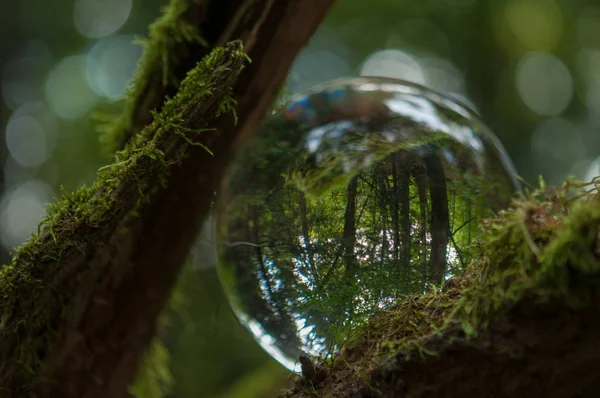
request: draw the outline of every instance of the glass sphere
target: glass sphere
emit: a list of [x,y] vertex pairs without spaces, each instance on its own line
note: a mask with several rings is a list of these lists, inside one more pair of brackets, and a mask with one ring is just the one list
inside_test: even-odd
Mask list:
[[470,110],[453,99],[417,85],[393,79],[368,77],[338,80],[297,95],[267,119],[261,128],[237,147],[218,196],[217,227],[218,268],[221,280],[235,313],[264,349],[289,369],[298,371],[299,356],[322,357],[334,354],[376,311],[391,307],[408,295],[423,293],[432,285],[440,286],[446,278],[461,273],[472,257],[472,243],[479,233],[479,219],[507,206],[518,185],[512,165],[497,139]]

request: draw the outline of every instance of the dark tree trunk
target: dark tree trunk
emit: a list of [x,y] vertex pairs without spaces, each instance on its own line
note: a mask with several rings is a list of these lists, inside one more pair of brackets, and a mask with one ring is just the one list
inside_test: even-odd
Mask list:
[[446,260],[448,243],[450,235],[449,228],[449,220],[448,201],[446,179],[441,161],[436,155],[428,155],[425,160],[429,185],[431,204],[431,251],[429,279],[430,283],[439,285],[443,281],[446,271]]
[[400,236],[401,240],[400,263],[401,269],[405,270],[406,274],[410,275],[411,260],[410,258],[411,242],[410,201],[410,154],[406,153],[398,153],[397,158],[398,171],[399,177],[398,181],[399,185],[398,196],[400,206],[399,207],[401,218],[401,225]]
[[399,204],[400,200],[400,187],[398,165],[398,153],[394,153],[390,155],[390,159],[392,170],[392,179],[393,183],[391,195],[387,196],[392,214],[392,219],[394,243],[393,251],[394,255],[394,259],[397,268],[399,265],[401,243],[400,236],[400,208]]
[[356,233],[356,210],[357,198],[358,176],[354,176],[349,182],[347,190],[347,203],[344,218],[343,243],[344,251],[344,261],[346,269],[346,276],[351,277],[355,275],[357,266],[357,263],[355,255]]
[[428,186],[425,166],[421,164],[415,166],[413,173],[418,192],[419,204],[419,226],[420,256],[420,262],[419,266],[423,285],[427,281],[428,269],[428,260],[427,256],[428,252],[427,237],[428,213],[428,199],[427,194]]
[[384,264],[388,261],[387,257],[389,248],[388,236],[389,222],[388,205],[387,201],[389,189],[387,181],[388,177],[388,173],[385,167],[381,166],[377,174],[377,179],[379,187],[379,202],[378,200],[381,222],[382,238],[381,259]]

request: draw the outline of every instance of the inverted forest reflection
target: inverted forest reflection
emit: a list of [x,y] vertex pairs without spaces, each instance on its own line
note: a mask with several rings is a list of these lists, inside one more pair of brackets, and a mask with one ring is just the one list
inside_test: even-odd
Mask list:
[[512,166],[494,137],[471,112],[456,102],[422,87],[390,79],[360,78],[337,81],[298,96],[269,119],[262,129],[238,148],[221,191],[218,220],[219,268],[221,278],[236,314],[264,348],[289,369],[297,370],[295,363],[300,355],[325,356],[337,352],[347,339],[378,310],[390,307],[405,295],[425,292],[432,285],[439,285],[449,276],[461,273],[474,254],[469,249],[479,232],[478,219],[506,205],[516,186]]

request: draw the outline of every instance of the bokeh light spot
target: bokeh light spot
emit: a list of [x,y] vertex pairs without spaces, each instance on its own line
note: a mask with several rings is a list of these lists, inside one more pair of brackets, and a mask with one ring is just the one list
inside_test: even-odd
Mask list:
[[24,167],[20,164],[11,156],[7,156],[6,161],[2,170],[4,179],[4,191],[9,191],[13,188],[20,185],[25,182],[30,180],[34,178],[36,173],[37,173],[38,169]]
[[600,114],[600,77],[598,74],[598,70],[600,70],[600,51],[588,49],[589,50],[581,50],[576,57],[576,63],[578,71],[582,79],[584,84],[580,87],[579,94],[580,99],[585,103],[591,113],[596,115]]
[[317,84],[330,80],[349,75],[351,72],[349,65],[344,57],[335,52],[327,51],[308,51],[301,54],[294,65],[290,79],[290,89],[295,92],[304,90]]
[[50,72],[47,78],[45,87],[46,91],[46,98],[50,106],[59,117],[66,119],[73,119],[81,117],[87,114],[97,102],[98,98],[90,88],[86,82],[84,70],[85,62],[85,57],[79,55],[68,57],[59,62]]
[[563,19],[561,11],[557,3],[551,0],[519,0],[521,1],[510,2],[506,10],[506,16],[509,28],[523,45],[529,49],[534,50],[550,50],[554,48],[559,41],[562,34]]
[[118,98],[124,95],[128,84],[134,72],[143,50],[142,46],[133,43],[133,37],[128,35],[119,35],[106,38],[99,41],[91,48],[86,57],[85,77],[88,83],[92,89],[97,95],[112,99]]
[[48,153],[46,143],[46,138],[43,127],[37,120],[30,116],[26,115],[14,116],[9,119],[6,128],[6,141],[9,152],[16,161],[23,166],[30,167],[35,167],[40,165],[48,158]]
[[425,79],[424,72],[416,59],[407,53],[396,49],[387,49],[381,51],[375,52],[366,59],[361,68],[360,75],[365,76],[374,76],[394,78],[421,84],[425,84]]
[[585,182],[589,182],[593,180],[595,178],[600,176],[600,157],[598,157],[587,163],[587,169],[585,173],[585,175],[582,180]]
[[586,156],[586,150],[581,132],[573,123],[568,120],[561,118],[553,118],[545,121],[538,125],[532,136],[531,143],[531,149],[536,168],[542,173],[548,183],[559,183],[566,177],[573,165],[578,161]]
[[74,8],[74,23],[79,32],[83,35],[90,38],[100,38],[111,34],[115,32],[123,26],[129,17],[132,7],[132,0],[76,0]]
[[49,107],[45,101],[39,100],[26,103],[18,108],[13,112],[12,117],[25,116],[29,116],[35,119],[42,127],[44,132],[47,156],[50,156],[56,147],[58,139],[59,129],[58,120],[55,113]]
[[533,111],[541,115],[550,116],[555,116],[563,112],[565,108],[569,105],[573,95],[573,83],[571,75],[568,69],[561,60],[552,54],[539,52],[531,52],[524,55],[517,66],[516,73],[516,87],[519,94],[524,103]]
[[33,180],[22,185],[13,191],[5,194],[0,203],[0,239],[4,247],[9,250],[23,243],[35,230],[41,218],[45,213],[45,205],[51,198],[53,194],[51,188],[45,183],[38,180]]
[[445,59],[434,57],[430,57],[420,60],[419,63],[424,72],[426,84],[430,87],[441,92],[458,93],[463,92],[463,77],[460,71],[451,63]]

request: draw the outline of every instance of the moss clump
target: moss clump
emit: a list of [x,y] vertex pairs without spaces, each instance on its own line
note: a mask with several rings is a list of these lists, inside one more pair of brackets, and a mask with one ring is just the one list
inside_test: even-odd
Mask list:
[[[208,78],[212,76],[224,76],[232,72],[237,75],[243,66],[249,60],[243,50],[241,42],[235,42],[226,49],[218,48],[212,52],[190,72],[182,84],[182,88],[175,97],[166,101],[161,112],[153,112],[154,121],[131,139],[125,146],[124,150],[116,152],[116,166],[129,161],[137,153],[146,151],[151,158],[162,157],[163,153],[153,151],[167,138],[167,134],[174,134],[183,139],[187,144],[173,152],[171,162],[179,162],[187,149],[187,145],[203,146],[197,138],[201,133],[214,130],[213,128],[202,123],[190,123],[190,120],[197,118],[203,104],[217,93],[222,97],[211,115],[211,119],[216,118],[223,114],[234,110],[235,102],[232,96],[232,85],[224,85],[218,78]],[[234,63],[240,70],[232,71],[232,63],[223,63],[222,58],[227,51],[234,59]],[[208,152],[212,154],[209,149],[205,147]]]
[[162,16],[149,26],[149,38],[137,41],[145,46],[144,52],[129,88],[125,102],[125,109],[117,119],[109,117],[100,117],[98,121],[104,123],[99,126],[99,131],[102,132],[101,139],[107,151],[112,153],[123,148],[133,135],[144,126],[137,126],[136,114],[143,101],[151,94],[147,90],[164,89],[168,87],[177,88],[181,82],[181,78],[175,71],[189,51],[190,45],[200,45],[208,47],[199,30],[199,24],[195,24],[188,21],[187,15],[192,7],[201,7],[196,0],[172,0],[163,10]]
[[[597,179],[588,185],[569,181],[559,187],[532,189],[514,200],[512,206],[484,223],[484,234],[479,244],[481,249],[479,257],[471,263],[464,275],[447,280],[443,288],[421,295],[411,296],[391,309],[378,313],[369,322],[329,365],[329,378],[318,387],[302,381],[287,395],[293,397],[316,396],[338,397],[365,396],[393,396],[409,385],[415,385],[424,380],[428,362],[436,374],[444,373],[441,363],[458,368],[459,358],[482,356],[478,364],[469,363],[471,374],[474,367],[481,366],[481,374],[470,379],[476,385],[486,371],[498,380],[504,370],[495,361],[504,363],[512,346],[511,335],[502,335],[504,329],[525,335],[537,324],[547,325],[547,313],[569,313],[574,320],[578,311],[592,310],[598,298],[598,283],[600,279],[600,198]],[[457,376],[445,386],[459,386],[458,377],[465,374],[454,368],[445,372]],[[428,383],[427,391],[422,388],[413,396],[435,396],[435,387]],[[521,332],[512,322],[526,322]],[[527,308],[528,318],[519,318],[523,308]],[[492,347],[507,341],[505,348]],[[541,320],[532,320],[539,310]],[[556,331],[549,331],[550,339],[554,338]],[[442,352],[454,352],[441,358]],[[447,389],[447,396],[455,396]],[[417,370],[411,373],[411,366]]]
[[[146,128],[119,153],[115,163],[100,170],[97,182],[90,187],[82,187],[72,193],[65,193],[49,210],[32,239],[17,250],[11,264],[0,269],[0,339],[4,342],[0,352],[0,379],[7,391],[14,394],[17,389],[33,383],[39,375],[44,359],[56,336],[53,330],[63,317],[63,310],[78,293],[77,289],[89,289],[93,287],[75,283],[90,271],[96,254],[122,226],[124,220],[137,214],[140,204],[151,199],[152,195],[166,183],[170,169],[182,160],[191,145],[198,141],[201,132],[211,129],[211,122],[222,113],[232,111],[235,102],[231,96],[232,85],[248,59],[240,42],[232,42],[224,48],[216,49],[194,68],[183,81],[179,93],[166,103],[161,113],[155,115],[155,122]],[[51,373],[51,369],[45,369],[45,373]]]

